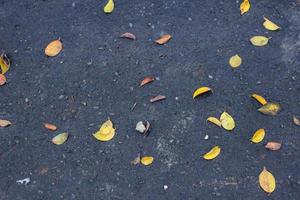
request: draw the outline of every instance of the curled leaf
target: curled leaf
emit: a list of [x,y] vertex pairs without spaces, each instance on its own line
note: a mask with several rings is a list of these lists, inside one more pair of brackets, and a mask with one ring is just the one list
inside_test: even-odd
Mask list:
[[140,163],[141,160],[140,153],[135,159],[130,162],[132,165],[136,165]]
[[150,99],[150,102],[153,103],[159,101],[167,99],[165,98],[167,97],[162,95],[158,95]]
[[0,86],[4,85],[6,83],[6,79],[5,75],[1,74],[0,75]]
[[267,102],[264,97],[263,97],[260,95],[254,93],[250,96],[252,97],[257,100],[257,101],[263,105],[267,104]]
[[260,108],[257,110],[260,112],[267,115],[271,115],[273,116],[277,115],[277,114],[281,109],[280,105],[277,103],[268,103],[266,104],[265,104]]
[[151,156],[146,156],[141,158],[141,163],[146,166],[152,164],[154,160],[155,159]]
[[276,187],[276,183],[275,178],[271,172],[270,172],[264,167],[262,171],[259,175],[259,183],[261,187],[264,191],[268,193],[272,193],[275,189]]
[[222,126],[221,121],[218,119],[214,117],[208,117],[207,120],[208,121],[220,127]]
[[108,0],[107,4],[105,5],[103,9],[105,13],[112,13],[114,9],[114,1],[112,0]]
[[167,34],[164,35],[160,37],[162,38],[157,39],[155,42],[158,44],[162,45],[166,43],[171,39],[171,35]]
[[250,43],[251,41],[252,45],[257,46],[264,46],[268,44],[269,39],[270,39],[272,38],[268,38],[264,36],[254,36],[250,39]]
[[252,142],[254,143],[258,143],[262,141],[264,139],[265,135],[265,130],[263,129],[258,129],[253,135],[251,139]]
[[221,123],[222,127],[226,130],[233,130],[235,127],[235,122],[231,115],[230,114],[224,111],[221,115],[220,118]]
[[275,142],[268,142],[265,146],[265,148],[271,150],[275,151],[280,149],[282,145],[281,143]]
[[141,87],[155,80],[155,77],[153,76],[148,76],[144,78],[140,83],[140,87]]
[[265,17],[264,16],[264,20],[265,20],[263,24],[264,27],[268,30],[275,31],[281,28],[276,24]]
[[212,88],[206,87],[199,87],[199,88],[195,90],[193,94],[193,98],[195,98],[200,95],[213,90],[210,89]]
[[294,124],[300,126],[300,119],[299,119],[295,116],[293,116],[293,120]]
[[0,57],[0,62],[1,74],[4,74],[9,70],[10,66],[10,61],[7,56],[6,54],[2,54]]
[[49,130],[54,131],[58,130],[57,129],[57,127],[53,124],[48,123],[44,123],[44,127]]
[[119,37],[124,38],[125,38],[133,40],[136,40],[136,36],[134,34],[127,32],[125,33],[124,33]]
[[115,133],[115,129],[113,128],[113,124],[111,120],[109,118],[107,121],[102,124],[99,130],[95,133],[93,135],[97,140],[102,141],[108,141],[112,139],[114,137]]
[[242,64],[242,60],[240,56],[237,54],[233,56],[229,59],[229,63],[232,68],[236,68],[240,66]]
[[51,141],[52,141],[53,144],[60,145],[64,143],[65,143],[68,138],[68,133],[65,132],[65,133],[58,134],[57,136],[53,137]]
[[11,122],[7,120],[0,119],[0,127],[6,127],[11,125]]
[[61,52],[62,48],[63,48],[62,43],[60,40],[61,39],[56,39],[58,40],[55,40],[49,43],[45,49],[45,54],[50,57],[53,57],[57,55]]
[[240,5],[240,11],[241,15],[242,15],[247,12],[248,12],[251,6],[249,0],[244,0]]
[[220,154],[221,150],[222,149],[218,146],[214,146],[216,147],[213,147],[210,151],[203,155],[203,158],[207,160],[211,160],[215,158]]

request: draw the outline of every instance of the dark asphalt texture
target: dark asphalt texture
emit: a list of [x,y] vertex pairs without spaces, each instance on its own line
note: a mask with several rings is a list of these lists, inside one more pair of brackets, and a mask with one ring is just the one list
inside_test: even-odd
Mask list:
[[[292,115],[300,115],[300,7],[296,0],[251,0],[252,6],[247,14],[240,16],[239,9],[240,1],[178,0],[151,1],[147,0],[115,1],[115,11],[109,15],[103,13],[104,0],[0,0],[0,48],[8,54],[13,65],[7,75],[8,83],[0,88],[0,117],[12,121],[11,127],[0,128],[0,200],[50,200],[59,199],[100,200],[138,199],[152,200],[157,199],[180,200],[191,199],[266,200],[300,199],[300,128],[293,124]],[[256,110],[260,105],[248,96],[255,91],[271,101],[280,103],[283,109],[276,117],[264,116]],[[103,144],[91,136],[109,116],[117,129],[114,139]],[[208,116],[219,116],[225,110],[233,116],[237,125],[233,132],[228,132],[205,121]],[[258,185],[258,176],[264,166],[275,175],[277,186],[275,192],[268,196]],[[51,41],[60,37],[63,42],[64,49],[57,57],[47,58],[44,54],[44,48]],[[149,135],[146,139],[135,131],[135,124],[141,120],[147,120],[153,125]],[[133,166],[129,163],[139,154],[152,156],[156,159],[151,166]],[[248,42],[253,35],[264,35],[272,38],[266,47],[254,47]],[[207,161],[200,157],[214,145],[220,145],[223,151],[215,160]],[[249,139],[257,128],[265,128],[267,133],[264,142],[252,145]],[[201,85],[213,87],[213,93],[193,100],[192,92]],[[262,25],[264,15],[281,26],[282,30],[275,32],[267,31]],[[56,146],[50,142],[52,137],[61,132],[67,132],[71,135],[65,144]],[[233,70],[228,65],[229,57],[238,53],[244,60],[240,68]],[[274,152],[266,150],[263,146],[269,141],[280,141],[283,145],[281,150]],[[174,37],[165,45],[160,46],[152,42],[166,32]],[[149,75],[153,75],[158,79],[140,89],[138,81]],[[136,41],[118,38],[123,32],[132,32],[138,37]],[[43,127],[44,122],[55,123],[59,129],[54,134]],[[158,94],[165,95],[167,100],[151,104],[148,99]],[[26,185],[17,184],[16,181],[28,177],[32,180]],[[129,110],[136,101],[137,105],[134,110]],[[207,133],[209,140],[203,140]]]

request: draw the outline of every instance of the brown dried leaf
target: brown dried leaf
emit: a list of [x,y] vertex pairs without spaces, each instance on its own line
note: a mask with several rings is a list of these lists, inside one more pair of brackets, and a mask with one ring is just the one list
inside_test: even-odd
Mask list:
[[293,116],[293,120],[294,124],[298,125],[299,127],[300,125],[300,119],[299,119],[295,116]]
[[271,150],[275,151],[280,149],[282,145],[281,143],[275,142],[268,142],[265,146],[265,148]]
[[6,127],[11,125],[11,122],[7,120],[0,119],[0,127]]
[[54,131],[58,130],[57,129],[57,127],[53,124],[48,123],[44,123],[44,127],[49,130]]
[[162,38],[157,39],[155,42],[158,44],[162,45],[166,43],[172,38],[170,34],[166,34],[162,36],[160,37]]
[[6,79],[5,75],[1,74],[0,75],[0,86],[4,85],[6,83]]
[[153,103],[159,101],[167,99],[165,98],[167,97],[162,95],[158,95],[150,99],[150,102]]
[[146,128],[144,132],[145,137],[147,137],[149,134],[149,130],[151,125],[150,124],[147,120],[146,122],[146,127],[145,125]]
[[140,87],[141,87],[155,80],[155,77],[153,76],[148,76],[144,78],[140,83]]
[[133,34],[129,32],[125,32],[127,33],[124,33],[119,37],[124,38],[135,40],[136,40],[136,36]]

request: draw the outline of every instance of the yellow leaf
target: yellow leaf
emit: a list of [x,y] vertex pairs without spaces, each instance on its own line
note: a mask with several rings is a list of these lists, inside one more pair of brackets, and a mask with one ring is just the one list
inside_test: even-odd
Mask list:
[[222,149],[218,146],[214,146],[216,147],[213,147],[210,151],[203,155],[203,158],[207,160],[211,160],[215,158],[220,154],[221,150]]
[[147,165],[145,166],[152,164],[154,160],[154,158],[150,156],[144,156],[146,157],[142,157],[140,162],[144,165]]
[[235,122],[234,120],[228,113],[224,111],[221,115],[220,119],[222,127],[227,130],[233,130],[235,126]]
[[276,187],[276,183],[275,178],[272,173],[271,173],[264,167],[262,171],[259,175],[259,183],[261,187],[264,191],[268,193],[272,193],[275,189]]
[[268,44],[269,39],[270,39],[272,38],[268,38],[264,36],[254,36],[250,39],[250,43],[251,41],[252,45],[257,46],[264,46]]
[[221,127],[221,121],[218,119],[214,117],[208,117],[207,120],[208,121],[220,127]]
[[269,103],[265,104],[260,108],[257,110],[264,114],[269,115],[275,116],[281,109],[280,105],[277,103]]
[[233,56],[229,59],[229,63],[232,68],[236,68],[240,66],[242,62],[242,61],[241,57],[237,54]]
[[108,120],[102,124],[99,130],[95,133],[93,135],[97,140],[104,141],[108,141],[112,139],[114,137],[115,133],[115,129],[113,128],[113,124],[111,120],[110,119]]
[[264,139],[265,135],[265,130],[263,129],[258,129],[253,135],[251,139],[252,142],[254,143],[258,143],[262,141]]
[[114,1],[112,0],[108,0],[107,4],[104,6],[104,12],[107,13],[111,13],[114,9]]
[[11,125],[11,122],[7,120],[0,119],[0,127],[6,127]]
[[58,40],[55,40],[49,43],[45,49],[45,54],[50,57],[53,57],[59,54],[63,48],[62,43],[60,40],[61,39],[56,39]]
[[268,30],[275,31],[281,28],[276,24],[271,21],[265,17],[264,18],[265,22],[264,20],[263,26]]
[[242,15],[247,12],[248,12],[251,6],[249,0],[244,0],[240,5],[240,9],[241,15]]
[[201,87],[197,89],[196,89],[193,94],[193,98],[194,98],[204,93],[211,91],[211,88],[207,87]]
[[68,138],[68,133],[65,132],[65,133],[58,134],[58,135],[52,138],[52,143],[57,144],[55,145],[60,145],[64,143]]
[[260,95],[254,93],[250,96],[252,97],[257,100],[257,101],[263,105],[267,104],[267,102],[264,97],[263,97]]
[[6,54],[2,54],[0,57],[0,62],[1,74],[4,74],[9,70],[10,66],[10,61],[7,57]]

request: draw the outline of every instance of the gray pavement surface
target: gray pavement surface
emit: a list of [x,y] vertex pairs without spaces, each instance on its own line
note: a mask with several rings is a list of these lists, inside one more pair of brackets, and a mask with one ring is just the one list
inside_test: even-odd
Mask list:
[[[240,1],[178,0],[166,0],[162,1],[146,0],[116,1],[114,13],[108,15],[103,13],[103,5],[107,2],[98,0],[0,0],[0,48],[8,54],[13,65],[7,75],[8,83],[0,88],[0,117],[10,120],[13,124],[9,127],[0,129],[0,200],[89,199],[95,200],[142,199],[148,200],[161,199],[180,200],[191,199],[266,200],[300,199],[300,131],[292,122],[292,115],[300,115],[300,17],[299,0],[251,0],[252,6],[247,14],[240,16],[239,9]],[[249,97],[254,91],[282,105],[283,109],[276,117],[265,116],[256,111],[260,104]],[[219,115],[225,110],[233,115],[237,125],[232,133],[205,122],[207,117]],[[109,116],[117,128],[115,139],[105,143],[95,140],[92,135]],[[277,183],[276,191],[268,196],[258,185],[258,176],[264,166],[275,175]],[[60,37],[65,48],[57,57],[47,58],[44,54],[44,48],[51,41]],[[139,155],[151,155],[156,159],[151,166],[132,166],[129,162]],[[134,130],[136,122],[147,119],[152,126],[149,136],[145,138]],[[272,38],[267,46],[259,48],[250,45],[249,38],[255,35],[264,35]],[[265,128],[268,134],[262,143],[254,145],[248,140],[257,128]],[[214,145],[220,145],[222,149],[220,156],[209,162],[200,157]],[[270,32],[262,27],[263,15],[276,22],[283,28],[277,32]],[[192,92],[201,85],[211,86],[214,93],[192,100]],[[62,146],[54,146],[50,141],[53,136],[66,130],[71,136]],[[238,53],[244,59],[241,68],[232,71],[228,64],[229,57]],[[264,149],[266,141],[279,141],[284,145],[280,151],[272,152]],[[163,47],[152,42],[166,32],[174,38]],[[137,85],[147,75],[153,75],[158,79],[142,88]],[[58,125],[58,131],[53,133],[43,128],[43,121]],[[118,38],[124,31],[136,34],[137,41]],[[149,98],[158,94],[165,95],[167,100],[151,104]],[[31,179],[27,185],[17,184],[16,180],[27,178]],[[137,105],[134,110],[129,110],[136,101]],[[203,140],[207,133],[209,140]]]

